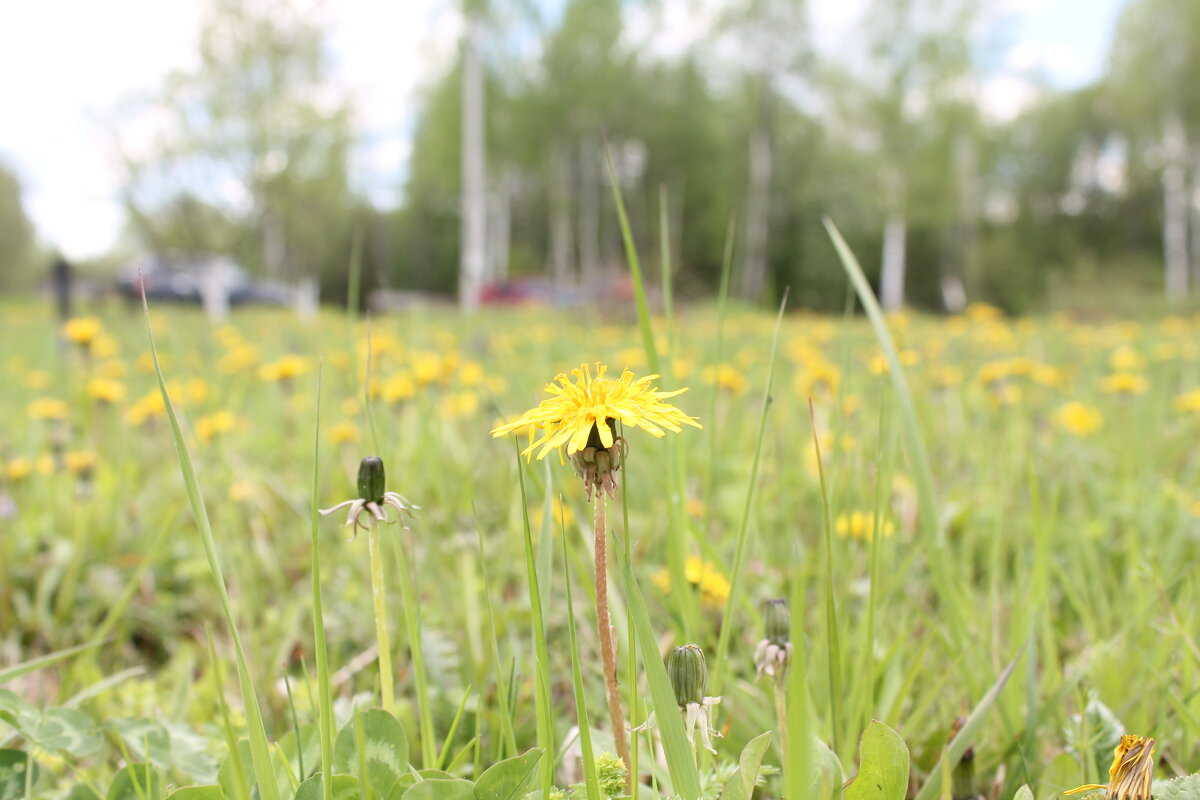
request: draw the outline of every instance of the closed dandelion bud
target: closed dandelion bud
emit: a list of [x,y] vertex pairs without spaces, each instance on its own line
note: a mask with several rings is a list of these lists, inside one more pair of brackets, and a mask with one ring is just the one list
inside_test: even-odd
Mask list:
[[790,642],[790,611],[787,601],[783,599],[771,599],[764,602],[764,627],[765,639],[772,644],[782,646]]
[[374,456],[363,457],[360,463],[357,482],[359,497],[366,502],[380,502],[383,498],[386,490],[385,469],[381,458]]
[[679,706],[683,707],[692,704],[699,704],[703,702],[706,688],[706,667],[704,655],[700,647],[694,644],[688,644],[674,649],[669,653],[666,663],[667,672]]

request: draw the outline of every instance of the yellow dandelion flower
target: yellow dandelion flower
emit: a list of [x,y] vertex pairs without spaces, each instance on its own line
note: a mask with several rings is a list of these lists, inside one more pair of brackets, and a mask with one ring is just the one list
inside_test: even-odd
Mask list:
[[654,374],[637,379],[628,368],[616,379],[606,377],[607,367],[597,361],[593,377],[592,365],[584,364],[572,371],[575,380],[561,372],[544,390],[550,397],[514,421],[494,428],[491,433],[494,438],[530,428],[535,438],[523,452],[529,459],[538,448],[539,461],[552,451],[562,446],[569,456],[587,447],[593,431],[597,432],[600,445],[607,449],[616,442],[612,421],[620,421],[623,426],[640,428],[656,437],[662,437],[666,430],[679,433],[683,424],[701,429],[699,422],[663,400],[683,394],[687,388],[666,392],[655,389],[651,382],[660,376]]
[[101,334],[91,344],[91,354],[97,358],[113,358],[119,351],[119,343],[112,337],[105,334]]
[[258,364],[259,357],[256,348],[247,344],[237,344],[226,352],[219,360],[217,366],[219,371],[225,374],[236,374],[247,370]]
[[1110,781],[1107,785],[1089,784],[1064,792],[1064,796],[1082,792],[1106,788],[1106,800],[1152,800],[1151,787],[1154,768],[1154,753],[1155,739],[1133,735],[1124,735],[1114,751],[1114,758],[1109,771]]
[[706,368],[703,373],[703,381],[708,384],[715,384],[720,388],[735,395],[743,395],[747,390],[749,384],[744,374],[735,367],[729,364],[720,364],[715,369],[711,366]]
[[1063,405],[1055,412],[1054,420],[1058,427],[1076,436],[1087,436],[1098,430],[1103,425],[1103,415],[1097,410],[1077,401],[1072,401]]
[[1108,394],[1122,394],[1131,395],[1146,393],[1148,386],[1148,380],[1143,376],[1135,373],[1125,372],[1119,372],[1105,377],[1101,382],[1101,392]]
[[68,403],[60,399],[47,397],[35,400],[27,405],[27,413],[31,419],[40,420],[61,420],[67,418],[69,411]]
[[16,482],[23,480],[31,474],[33,470],[33,464],[30,459],[22,457],[17,457],[8,461],[5,470],[5,475],[9,481]]
[[342,421],[330,427],[327,432],[327,436],[332,443],[336,445],[351,443],[357,440],[359,433],[357,426],[348,421]]
[[63,325],[62,334],[67,340],[83,347],[88,347],[101,333],[103,329],[100,320],[94,317],[82,317],[69,320]]
[[39,475],[48,476],[53,474],[57,465],[54,457],[49,454],[44,454],[38,457],[34,465],[34,469]]
[[[575,521],[575,515],[569,504],[562,503],[557,495],[551,498],[551,507],[550,522],[555,532],[559,531],[560,521],[563,528],[570,529]],[[529,516],[532,529],[540,529],[544,521],[542,504],[530,510]]]
[[[874,512],[867,512],[856,510],[849,513],[843,512],[839,514],[835,521],[834,526],[835,533],[842,538],[851,538],[871,541],[874,537],[877,526]],[[877,527],[884,538],[892,536],[896,530],[894,524],[890,519],[884,518],[882,524]]]
[[472,416],[479,408],[479,398],[474,392],[467,391],[450,394],[446,397],[442,405],[447,418],[454,419]]
[[236,426],[236,416],[228,410],[220,410],[212,414],[206,415],[198,419],[195,426],[196,435],[203,441],[208,441],[221,434],[231,431]]
[[111,404],[119,402],[125,395],[125,386],[118,381],[109,378],[97,377],[88,381],[86,388],[89,397],[102,403]]
[[72,451],[64,454],[63,459],[63,463],[67,470],[73,474],[78,476],[82,475],[85,476],[94,471],[98,461],[96,454],[90,451]]
[[[722,608],[728,599],[731,587],[728,581],[718,570],[716,565],[697,556],[689,556],[685,563],[685,578],[692,588],[699,591],[702,604],[711,608]],[[652,581],[665,595],[671,591],[670,572],[664,568],[652,575]]]
[[1174,399],[1174,406],[1177,411],[1188,413],[1200,413],[1200,389],[1195,389],[1176,396]]
[[390,377],[383,382],[380,388],[380,394],[383,400],[390,404],[397,404],[413,398],[417,389],[416,384],[410,375],[402,372]]
[[1112,369],[1117,372],[1129,372],[1141,368],[1144,363],[1143,357],[1134,349],[1127,345],[1122,345],[1112,352],[1110,356],[1109,363]]
[[165,406],[159,390],[153,390],[140,398],[127,408],[124,415],[127,422],[137,428],[153,418],[165,416]]
[[473,361],[468,361],[461,365],[458,372],[458,380],[461,385],[467,387],[475,387],[481,385],[486,377],[483,366],[479,362]]
[[308,362],[305,358],[292,354],[282,356],[279,360],[262,365],[259,369],[259,377],[266,381],[275,382],[289,381],[307,372],[309,367]]

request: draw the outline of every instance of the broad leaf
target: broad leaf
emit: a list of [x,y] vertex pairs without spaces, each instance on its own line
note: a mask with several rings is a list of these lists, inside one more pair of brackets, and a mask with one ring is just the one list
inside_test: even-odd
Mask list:
[[497,763],[485,771],[479,778],[474,787],[474,800],[517,800],[525,794],[536,773],[535,771],[543,755],[541,748],[534,748],[521,755]]
[[164,781],[160,773],[149,764],[139,763],[125,767],[117,773],[106,795],[106,800],[161,800],[165,799]]
[[762,760],[770,744],[772,732],[766,732],[751,740],[743,749],[739,759],[739,766],[727,783],[721,795],[721,800],[750,800],[754,790]]
[[[0,749],[0,800],[14,800],[25,797],[26,781],[32,786],[36,782],[38,775],[38,769],[36,763],[31,760],[25,752],[12,749]],[[31,774],[26,774],[29,768],[33,768]]]
[[403,794],[402,800],[474,800],[474,784],[467,780],[455,779],[448,780],[440,779],[433,779],[423,781],[412,786]]
[[858,774],[846,788],[844,794],[845,800],[904,800],[907,791],[910,760],[909,751],[900,736],[883,722],[872,721],[860,738],[860,766]]
[[[371,709],[358,714],[357,719],[361,720],[368,780],[375,795],[381,800],[398,800],[400,794],[398,787],[402,777],[408,773],[408,742],[402,726],[392,715],[382,709]],[[356,721],[352,718],[338,734],[334,755],[334,771],[342,774],[357,775],[359,771],[359,756],[357,744]]]
[[[359,785],[357,778],[347,775],[340,775],[334,774],[332,778],[332,800],[359,800],[360,796]],[[323,788],[321,775],[317,774],[302,783],[298,789],[294,800],[323,800]]]

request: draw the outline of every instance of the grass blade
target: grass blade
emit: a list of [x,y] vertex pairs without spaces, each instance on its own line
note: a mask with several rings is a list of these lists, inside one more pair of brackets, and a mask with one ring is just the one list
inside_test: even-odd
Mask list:
[[200,492],[193,465],[176,412],[167,388],[158,355],[146,299],[143,292],[142,300],[147,332],[155,373],[189,501],[200,535],[210,572],[235,649],[236,661],[254,772],[262,800],[278,800],[279,796],[270,757],[269,745],[256,692],[251,679],[244,648],[236,626],[207,511]]
[[321,766],[323,800],[332,800],[333,784],[332,775],[334,722],[330,676],[322,602],[319,542],[319,514],[318,510],[321,400],[323,365],[318,365],[313,450],[313,464],[310,517],[311,559],[310,567],[315,658],[318,676],[318,716],[321,751]]
[[585,788],[587,800],[602,800],[597,774],[591,737],[591,733],[579,655],[573,605],[573,600],[567,553],[565,532],[564,530],[563,567],[567,601],[567,619],[574,691],[580,744],[585,780]]
[[[543,797],[548,798],[553,785],[555,743],[552,694],[550,680],[550,666],[543,614],[543,606],[535,559],[529,515],[524,472],[519,443],[514,440],[518,453],[516,458],[520,489],[524,535],[524,549],[531,610],[533,619],[533,629],[535,656],[535,683],[537,691],[535,697],[538,743],[545,756],[541,764]],[[564,527],[563,542],[567,541]]]
[[642,593],[633,574],[630,562],[619,547],[614,549],[620,556],[620,565],[629,610],[655,710],[656,717],[669,769],[674,792],[686,800],[698,800],[701,792],[693,751],[686,738],[682,719],[677,711],[678,707],[668,676]]
[[4,683],[43,668],[57,663],[74,655],[91,650],[102,645],[104,641],[95,641],[64,649],[25,661],[0,670],[0,684]]
[[958,733],[947,746],[937,764],[932,768],[929,778],[918,793],[915,800],[933,800],[942,792],[944,779],[953,770],[972,743],[972,738],[995,702],[1023,656],[1028,644],[1027,642],[1002,672],[995,682],[975,707]]
[[779,334],[788,296],[786,288],[778,312],[771,344],[761,410],[745,504],[739,530],[734,562],[730,578],[730,587],[716,653],[715,666],[711,683],[711,690],[715,696],[719,694],[731,635],[734,628],[733,619],[741,594],[742,574],[744,569],[751,516],[766,429],[768,412],[771,402],[771,393]]
[[952,650],[966,643],[966,632],[962,609],[951,579],[952,574],[944,534],[940,526],[928,454],[906,376],[882,311],[857,259],[832,221],[826,217],[823,222],[846,272],[867,314],[889,366],[889,372],[904,420],[903,431],[917,486],[919,519],[941,607],[950,621],[952,630]]

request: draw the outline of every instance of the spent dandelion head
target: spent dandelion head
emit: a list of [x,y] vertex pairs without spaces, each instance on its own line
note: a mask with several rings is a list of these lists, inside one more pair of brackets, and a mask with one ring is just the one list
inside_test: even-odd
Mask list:
[[754,659],[758,676],[765,674],[780,681],[784,676],[792,654],[792,644],[790,640],[790,611],[787,601],[783,599],[769,599],[763,605],[764,637],[757,645]]
[[[414,511],[420,508],[395,491],[386,491],[386,478],[383,460],[375,456],[368,456],[361,460],[357,479],[358,497],[340,503],[328,509],[320,509],[320,515],[329,515],[345,507],[349,508],[345,525],[354,527],[355,536],[360,527],[365,529],[373,526],[377,522],[398,522],[401,515],[415,516]],[[387,514],[388,505],[398,511],[396,520],[391,519]]]
[[1154,753],[1155,739],[1129,734],[1123,736],[1114,751],[1114,758],[1109,771],[1110,781],[1107,785],[1087,784],[1065,792],[1068,795],[1100,789],[1106,789],[1105,800],[1152,800],[1151,788],[1154,766]]
[[659,391],[652,383],[659,375],[638,378],[626,368],[617,379],[608,377],[606,366],[598,362],[593,365],[583,364],[569,374],[561,373],[544,388],[549,397],[514,421],[498,426],[491,431],[493,437],[527,431],[531,444],[521,453],[529,459],[535,455],[539,460],[560,447],[584,480],[589,500],[594,486],[601,489],[611,497],[617,487],[615,473],[622,467],[629,446],[615,426],[640,428],[656,437],[662,437],[666,431],[680,432],[683,424],[701,428],[697,420],[665,401],[687,390]]

